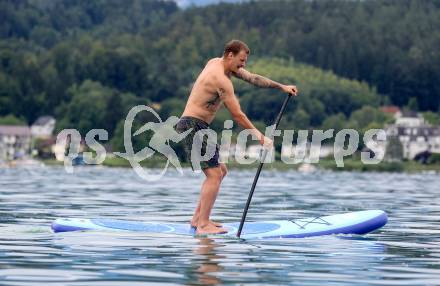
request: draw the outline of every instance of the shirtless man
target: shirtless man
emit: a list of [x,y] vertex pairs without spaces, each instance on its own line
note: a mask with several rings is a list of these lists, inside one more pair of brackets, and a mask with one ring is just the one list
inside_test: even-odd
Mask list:
[[[297,88],[293,85],[284,85],[259,75],[248,72],[244,69],[250,50],[246,44],[237,40],[233,40],[225,45],[223,57],[210,59],[194,84],[183,113],[175,128],[179,133],[184,132],[192,128],[192,132],[183,140],[184,148],[187,158],[191,158],[191,151],[194,134],[199,130],[208,129],[217,112],[223,103],[229,111],[236,122],[245,129],[250,129],[252,134],[259,140],[260,144],[270,147],[273,143],[271,139],[266,137],[254,126],[241,109],[239,102],[234,92],[231,75],[259,87],[279,89],[286,93],[297,96]],[[201,167],[206,177],[202,185],[199,202],[190,224],[197,229],[196,234],[215,234],[228,232],[221,225],[210,220],[210,214],[219,191],[220,185],[227,172],[225,164],[218,162],[219,156],[218,146],[216,144],[214,156],[207,161],[201,162]]]

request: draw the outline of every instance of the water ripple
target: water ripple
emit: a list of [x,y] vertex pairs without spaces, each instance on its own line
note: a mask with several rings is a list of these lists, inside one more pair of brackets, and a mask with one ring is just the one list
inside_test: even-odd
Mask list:
[[[440,182],[439,176],[434,174],[361,173],[351,172],[318,172],[309,174],[263,170],[247,220],[287,219],[368,209],[382,209],[388,212],[389,222],[383,229],[365,236],[331,236],[302,239],[282,239],[243,241],[227,238],[197,238],[159,234],[100,232],[95,231],[53,234],[48,226],[56,217],[105,217],[163,222],[188,222],[198,198],[202,177],[186,169],[183,176],[171,170],[159,182],[144,182],[130,169],[79,167],[72,176],[56,166],[33,170],[0,169],[0,280],[9,285],[106,285],[214,285],[233,284],[268,285],[319,285],[325,280],[327,285],[439,285],[440,277],[440,206],[438,198]],[[214,219],[226,222],[239,221],[254,174],[253,170],[231,170],[224,182],[213,212]]]

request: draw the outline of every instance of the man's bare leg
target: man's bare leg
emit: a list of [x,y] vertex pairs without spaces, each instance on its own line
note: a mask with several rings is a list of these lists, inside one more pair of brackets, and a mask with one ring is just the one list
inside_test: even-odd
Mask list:
[[200,207],[196,234],[215,234],[224,233],[228,231],[223,228],[216,227],[214,224],[210,223],[209,217],[218,193],[219,191],[220,185],[223,177],[221,168],[220,166],[213,168],[208,168],[203,170],[206,176],[205,182],[203,182],[200,199]]
[[[194,213],[193,217],[191,221],[191,226],[195,228],[197,227],[200,212],[200,208],[201,202],[199,198],[198,204]],[[222,177],[221,179],[223,180],[227,173],[227,168],[225,164],[224,163],[220,163],[220,167],[222,172]],[[222,227],[222,224],[214,221],[210,220],[210,223],[215,225],[217,227]]]
[[[191,222],[191,226],[194,228],[196,228],[198,223],[200,211],[200,204],[201,206],[200,198],[196,209],[192,219]],[[216,226],[217,227],[222,227],[222,224],[214,221],[210,220],[210,223]]]

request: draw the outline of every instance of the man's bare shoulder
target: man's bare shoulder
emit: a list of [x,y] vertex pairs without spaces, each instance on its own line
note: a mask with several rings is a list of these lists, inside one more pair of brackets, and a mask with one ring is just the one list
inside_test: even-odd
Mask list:
[[212,68],[216,69],[221,67],[222,63],[222,59],[220,58],[211,58],[210,61],[209,59],[205,65],[205,69],[208,68]]
[[216,58],[212,58],[208,60],[207,64],[221,61],[221,58],[217,57]]
[[221,73],[217,78],[218,80],[218,84],[221,88],[229,90],[233,90],[233,85],[231,79],[227,76],[225,74]]
[[230,78],[224,73],[224,69],[222,63],[222,59],[220,58],[213,58],[208,61],[208,62],[205,69],[205,74],[218,85],[224,88],[228,89],[232,88],[232,82]]

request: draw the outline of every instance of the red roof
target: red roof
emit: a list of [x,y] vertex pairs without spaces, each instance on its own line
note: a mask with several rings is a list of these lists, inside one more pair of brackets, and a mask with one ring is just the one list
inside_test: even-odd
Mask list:
[[384,106],[379,109],[385,113],[390,113],[394,114],[398,112],[400,112],[400,111],[399,107],[395,106]]
[[0,135],[6,135],[25,136],[31,136],[31,132],[29,127],[27,126],[22,126],[4,125],[0,125]]

